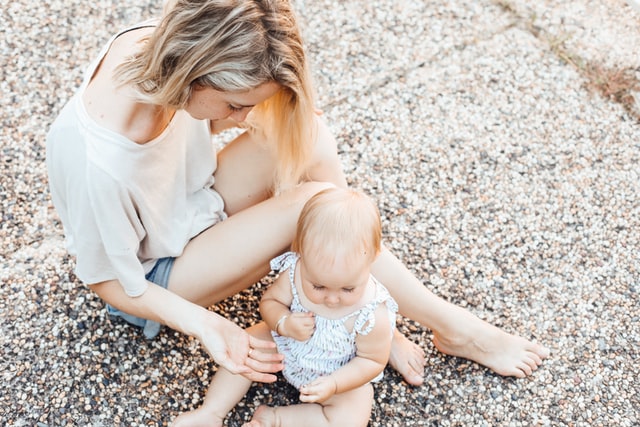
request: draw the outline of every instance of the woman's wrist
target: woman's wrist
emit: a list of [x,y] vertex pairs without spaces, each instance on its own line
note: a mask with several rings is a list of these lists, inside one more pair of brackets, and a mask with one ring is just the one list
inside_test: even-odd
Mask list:
[[159,286],[149,286],[141,296],[133,298],[128,298],[130,305],[128,308],[130,313],[136,316],[154,320],[184,334],[198,338],[201,337],[207,323],[211,324],[211,318],[216,316],[215,314],[202,307],[187,300]]
[[187,304],[179,304],[180,308],[175,319],[176,323],[177,323],[174,328],[187,335],[192,336],[201,341],[207,330],[212,328],[216,329],[220,319],[219,315],[210,311],[205,308],[187,301],[183,301]]

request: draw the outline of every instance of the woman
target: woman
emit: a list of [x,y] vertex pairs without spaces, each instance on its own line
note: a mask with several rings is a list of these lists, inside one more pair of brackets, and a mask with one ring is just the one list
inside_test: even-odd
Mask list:
[[[312,195],[331,186],[346,186],[333,137],[314,112],[311,83],[299,31],[288,1],[277,0],[177,0],[167,7],[162,21],[145,23],[114,36],[88,71],[82,86],[53,124],[47,139],[47,164],[53,201],[63,222],[69,251],[76,256],[76,274],[107,303],[109,312],[145,328],[145,335],[155,336],[158,322],[198,338],[217,362],[229,370],[256,381],[273,381],[281,365],[279,356],[270,353],[271,344],[253,339],[232,323],[204,308],[248,287],[269,272],[268,261],[289,247],[301,208]],[[385,248],[371,270],[399,303],[400,313],[433,330],[435,344],[442,352],[475,360],[501,374],[522,377],[534,371],[548,353],[544,347],[506,333],[432,294]],[[424,356],[420,348],[396,332],[390,362],[410,384],[422,384]],[[231,126],[242,126],[248,129],[216,154],[210,144],[210,134]]]

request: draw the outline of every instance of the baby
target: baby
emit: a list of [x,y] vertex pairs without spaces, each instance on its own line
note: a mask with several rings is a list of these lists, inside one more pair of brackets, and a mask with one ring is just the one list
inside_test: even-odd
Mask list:
[[[262,339],[275,341],[279,352],[284,355],[284,378],[299,390],[300,404],[281,407],[260,406],[245,427],[334,426],[366,427],[370,418],[373,400],[372,382],[380,379],[388,360],[397,309],[397,305],[388,292],[370,273],[371,266],[381,249],[381,224],[377,208],[369,198],[360,192],[344,189],[330,189],[319,193],[307,202],[300,216],[291,250],[271,261],[272,269],[280,274],[261,299],[260,310],[264,322],[249,328],[249,333]],[[213,380],[202,407],[176,419],[174,426],[221,426],[228,413],[243,397],[251,385],[250,380],[220,368]]]

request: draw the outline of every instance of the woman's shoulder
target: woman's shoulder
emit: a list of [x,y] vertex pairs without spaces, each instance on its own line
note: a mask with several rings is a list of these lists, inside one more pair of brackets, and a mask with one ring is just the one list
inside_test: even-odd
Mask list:
[[155,27],[151,25],[141,25],[142,26],[133,27],[120,33],[115,36],[102,62],[106,67],[112,71],[129,57],[137,53],[146,39],[154,31]]
[[114,75],[116,68],[140,49],[144,39],[153,29],[149,27],[144,27],[125,32],[114,39],[95,70],[82,94],[82,100],[88,114],[97,124],[138,143],[148,142],[158,135],[166,126],[171,117],[158,116],[157,107],[139,103],[134,99],[132,87],[125,85],[119,85],[115,82]]

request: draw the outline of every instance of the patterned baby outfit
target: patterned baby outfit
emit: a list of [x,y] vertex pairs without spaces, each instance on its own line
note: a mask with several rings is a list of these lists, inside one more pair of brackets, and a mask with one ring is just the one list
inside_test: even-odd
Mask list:
[[[376,287],[375,298],[363,307],[339,319],[328,319],[315,314],[315,330],[312,336],[306,341],[300,341],[271,332],[280,353],[285,356],[285,365],[283,373],[288,382],[298,389],[302,386],[321,376],[327,376],[353,359],[356,354],[356,347],[355,342],[357,334],[366,335],[373,329],[375,322],[375,317],[374,313],[379,304],[386,304],[390,323],[394,329],[398,306],[385,287],[373,277]],[[270,261],[273,272],[282,272],[288,269],[293,300],[290,308],[291,312],[309,312],[306,308],[301,305],[294,279],[296,265],[299,255],[293,252],[288,252]],[[351,332],[345,326],[346,320],[356,318]],[[384,376],[382,372],[372,381],[378,381]]]

